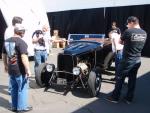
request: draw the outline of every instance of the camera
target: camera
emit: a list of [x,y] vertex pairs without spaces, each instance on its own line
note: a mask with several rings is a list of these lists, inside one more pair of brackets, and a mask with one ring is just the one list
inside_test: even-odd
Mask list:
[[44,46],[45,48],[45,42],[43,38],[44,37],[40,38],[39,38],[38,42],[40,46]]

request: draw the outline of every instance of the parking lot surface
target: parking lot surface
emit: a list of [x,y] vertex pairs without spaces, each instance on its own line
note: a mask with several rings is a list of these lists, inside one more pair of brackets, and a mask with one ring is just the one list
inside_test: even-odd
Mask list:
[[[44,92],[44,88],[41,88],[37,86],[34,78],[34,70],[33,72],[34,62],[32,61],[30,62],[30,66],[32,70],[32,75],[29,80],[30,80],[29,97],[29,104],[33,106],[33,110],[28,113],[150,113],[150,58],[146,58],[142,57],[142,64],[140,68],[138,73],[137,84],[135,94],[135,98],[132,104],[128,105],[129,104],[124,103],[122,98],[118,104],[114,104],[107,101],[105,99],[110,93],[113,89],[115,83],[109,80],[114,77],[114,69],[105,71],[102,76],[103,80],[100,92],[100,94],[98,97],[90,98],[87,93],[87,92],[81,89],[77,89],[73,91],[68,93],[66,96],[62,95],[64,93],[59,91],[55,91],[55,89],[49,89],[48,92]],[[2,60],[0,60],[0,68],[1,66],[0,73],[0,113],[10,113],[12,112],[8,110],[10,106],[10,95],[8,95],[8,75],[4,71]],[[52,63],[57,64],[57,54],[63,50],[60,49],[53,49],[51,54],[49,55],[48,62]],[[123,92],[121,93],[125,94],[126,89],[127,85],[125,84],[123,88]]]

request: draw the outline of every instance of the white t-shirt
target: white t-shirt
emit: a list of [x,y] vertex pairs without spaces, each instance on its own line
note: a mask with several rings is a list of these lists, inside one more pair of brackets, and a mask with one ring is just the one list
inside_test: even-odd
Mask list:
[[[49,46],[50,44],[49,43],[51,38],[50,37],[49,33],[47,33],[49,32],[45,33],[42,35],[41,33],[39,37],[43,37],[43,38],[45,42],[45,46],[41,46],[39,43],[35,43],[34,46],[35,49],[38,50],[46,50],[48,54],[49,52]],[[35,34],[33,37],[33,39],[36,39],[37,38]]]
[[116,33],[112,33],[111,35],[112,47],[112,51],[115,52],[117,51],[115,50],[122,50],[123,49],[123,45],[121,44],[120,43],[120,34]]

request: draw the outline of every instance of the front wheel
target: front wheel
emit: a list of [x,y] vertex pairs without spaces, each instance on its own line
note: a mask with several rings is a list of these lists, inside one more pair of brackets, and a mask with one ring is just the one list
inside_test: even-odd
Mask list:
[[102,82],[100,69],[96,68],[92,70],[89,75],[88,82],[88,88],[90,96],[94,97],[97,96],[98,96],[101,86],[101,82]]
[[36,68],[35,73],[35,79],[38,86],[43,87],[49,84],[49,80],[51,76],[51,73],[46,70],[47,63],[43,63],[41,64]]

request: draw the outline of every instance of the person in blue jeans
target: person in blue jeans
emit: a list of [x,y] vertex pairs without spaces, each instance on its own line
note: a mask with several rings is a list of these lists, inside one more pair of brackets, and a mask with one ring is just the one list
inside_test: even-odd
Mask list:
[[35,50],[35,57],[34,55],[35,63],[35,67],[37,67],[42,63],[46,62],[47,58],[47,52],[44,50]]
[[141,64],[141,53],[145,43],[146,42],[147,34],[144,30],[140,28],[139,21],[139,20],[137,17],[131,16],[127,18],[127,25],[128,29],[124,32],[121,38],[122,42],[123,44],[124,42],[123,54],[122,59],[118,67],[117,74],[117,78],[116,82],[115,87],[111,95],[107,98],[106,99],[111,102],[115,103],[119,103],[118,102],[120,98],[122,86],[124,82],[125,77],[128,77],[128,89],[126,94],[124,98],[122,99],[128,104],[129,104],[133,101],[135,88],[136,86],[136,79],[138,70]]
[[24,27],[20,24],[17,24],[14,28],[14,36],[11,37],[5,40],[3,50],[3,58],[5,71],[8,72],[8,73],[10,77],[10,83],[12,87],[11,92],[11,101],[12,99],[11,110],[14,112],[26,112],[32,110],[32,107],[28,105],[28,87],[29,83],[28,82],[28,78],[31,74],[30,68],[29,66],[29,62],[27,54],[27,44],[21,39],[24,35],[25,31]]
[[[23,20],[21,17],[15,16],[14,16],[12,20],[12,25],[7,27],[5,31],[4,36],[5,40],[13,36],[14,34],[14,28],[16,24],[21,24]],[[10,95],[11,93],[11,84],[9,79],[8,91]]]
[[12,92],[11,90],[12,95],[11,93],[12,99],[12,109],[15,110],[21,111],[22,110],[27,110],[29,106],[28,105],[28,94],[27,96],[28,92],[28,90],[29,86],[28,88],[29,83],[28,82],[28,78],[25,76],[20,75],[16,76],[14,75],[10,75],[10,79],[12,87]]
[[119,65],[122,59],[122,54],[123,50],[118,50],[117,52],[116,50],[115,57],[115,69],[116,75],[115,80],[118,74],[117,73]]
[[117,29],[116,22],[113,22],[112,25],[111,31],[109,33],[109,38],[111,39],[112,45],[112,50],[114,54],[115,52],[115,77],[111,79],[112,81],[116,80],[117,76],[117,74],[118,66],[122,58],[122,56],[123,44],[120,43],[121,39],[120,40],[121,34],[120,30],[118,27]]
[[32,40],[32,41],[34,45],[34,58],[35,64],[34,69],[36,72],[37,67],[42,63],[46,62],[48,56],[46,42],[47,41],[46,36],[45,38],[42,30],[37,30],[33,33]]

